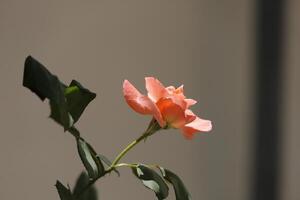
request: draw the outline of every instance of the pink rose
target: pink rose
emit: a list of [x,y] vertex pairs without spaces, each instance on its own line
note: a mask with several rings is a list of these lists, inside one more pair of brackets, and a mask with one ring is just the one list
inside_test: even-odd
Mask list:
[[141,114],[148,115],[152,115],[156,120],[162,128],[171,128],[181,129],[182,133],[186,138],[191,139],[196,132],[207,132],[212,129],[212,125],[210,120],[205,120],[200,118],[193,113],[189,108],[198,102],[195,100],[186,98],[183,92],[183,86],[176,88],[174,86],[164,87],[162,83],[158,80],[152,77],[146,77],[145,79],[148,95],[144,95],[139,92],[128,80],[125,80],[123,84],[123,93],[126,101],[131,108],[137,112]]

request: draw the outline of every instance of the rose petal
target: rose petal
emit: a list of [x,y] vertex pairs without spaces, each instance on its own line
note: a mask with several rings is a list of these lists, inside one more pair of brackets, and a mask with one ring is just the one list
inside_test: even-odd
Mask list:
[[196,117],[197,118],[193,121],[185,125],[185,127],[189,127],[202,132],[209,132],[212,128],[212,124],[210,120],[200,119],[202,118]]
[[166,97],[168,95],[168,91],[167,90],[160,81],[152,77],[146,77],[145,80],[146,84],[146,88],[148,92],[148,96],[155,102],[156,102],[161,98]]
[[152,102],[150,98],[146,96],[141,94],[128,80],[125,80],[123,84],[123,91],[124,97],[128,105],[135,111],[141,114],[149,115],[153,115],[153,117],[157,120],[161,127],[165,127],[165,122],[163,121],[162,116],[158,108],[155,104],[156,103]]
[[186,105],[187,103],[187,108],[189,108],[191,106],[196,104],[198,102],[196,100],[192,99],[185,99]]
[[166,87],[166,88],[169,93],[169,94],[173,94],[174,90],[175,92],[175,87],[173,86],[170,86]]
[[186,120],[186,124],[187,124],[195,120],[197,116],[190,110],[188,108],[186,111],[185,109]]
[[174,92],[177,94],[182,94],[183,96],[184,90],[184,85],[181,85],[181,86],[177,88]]
[[212,129],[212,125],[210,120],[205,120],[198,117],[196,117],[193,121],[185,125],[182,129],[184,135],[187,139],[191,139],[196,132],[207,132],[211,130]]
[[194,134],[198,131],[194,131],[196,130],[189,128],[185,128],[185,127],[181,129],[182,133],[185,138],[190,140],[194,138]]
[[177,94],[174,94],[170,95],[166,98],[172,99],[173,102],[178,105],[184,110],[187,108],[187,104],[185,100],[183,95]]
[[161,113],[163,118],[167,123],[169,125],[174,128],[182,128],[186,122],[184,110],[178,105],[173,102],[172,99],[164,98],[165,99],[160,99],[157,103],[157,105]]
[[187,107],[187,102],[185,101],[185,97],[183,93],[183,85],[182,85],[176,89],[175,88],[174,86],[170,86],[166,88],[168,91],[169,95],[167,97],[172,99],[174,103],[175,103],[180,106],[184,109],[188,108]]

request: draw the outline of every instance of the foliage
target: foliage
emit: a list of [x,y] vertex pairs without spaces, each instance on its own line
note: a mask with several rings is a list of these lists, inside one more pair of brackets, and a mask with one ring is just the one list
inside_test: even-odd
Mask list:
[[[96,94],[83,86],[78,81],[73,80],[68,86],[59,80],[57,76],[48,71],[46,67],[29,55],[25,62],[23,81],[23,85],[36,94],[42,101],[48,98],[50,106],[50,117],[73,136],[77,145],[78,153],[86,172],[82,172],[78,178],[73,191],[68,187],[64,186],[60,181],[56,181],[56,187],[61,200],[97,200],[98,198],[96,189],[93,184],[102,177],[114,170],[119,175],[117,168],[125,166],[131,168],[134,174],[143,184],[146,187],[153,191],[159,200],[166,199],[169,193],[169,188],[167,184],[171,184],[173,186],[177,200],[190,200],[191,196],[180,178],[173,172],[160,166],[155,165],[118,163],[128,151],[141,141],[152,135],[159,130],[169,128],[168,121],[159,122],[156,114],[153,114],[154,117],[150,123],[144,134],[127,146],[112,162],[106,156],[97,153],[91,145],[84,139],[75,125],[90,102],[95,99]],[[138,112],[146,113],[149,105],[153,111],[153,104],[148,97],[134,96],[139,95],[131,85],[125,81],[127,85],[124,89],[124,94],[127,102]],[[201,128],[207,130],[212,127],[209,121],[209,124],[203,124]],[[170,113],[165,107],[158,111],[163,114]],[[178,122],[172,121],[172,127]],[[156,80],[148,79],[152,82]],[[171,113],[177,111],[173,109]],[[141,103],[137,106],[136,102]],[[134,101],[130,100],[134,97]]]

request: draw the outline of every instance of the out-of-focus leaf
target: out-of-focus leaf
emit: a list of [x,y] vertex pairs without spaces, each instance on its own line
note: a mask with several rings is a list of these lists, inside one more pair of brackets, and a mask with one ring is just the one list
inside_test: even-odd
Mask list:
[[65,131],[71,128],[78,120],[87,106],[96,96],[96,94],[83,87],[79,82],[73,80],[69,86],[67,86],[63,83],[54,75],[47,70],[45,66],[44,66],[32,57],[28,56],[25,61],[23,81],[23,86],[28,88],[33,92],[43,101],[47,98],[49,99],[51,112],[50,117],[55,121],[64,127]]
[[72,195],[71,191],[67,188],[61,183],[58,181],[57,180],[55,187],[56,185],[57,190],[61,200],[75,200]]
[[97,191],[94,185],[90,186],[85,192],[79,195],[80,192],[87,186],[89,182],[89,178],[87,174],[84,172],[82,172],[78,178],[76,182],[76,184],[73,191],[73,194],[76,198],[76,200],[97,200],[98,198]]
[[100,160],[100,159],[97,158],[96,153],[90,145],[83,140],[84,139],[79,138],[78,140],[77,138],[77,145],[79,154],[84,166],[85,166],[86,169],[90,178],[94,179],[104,175],[105,170],[103,165]]
[[174,173],[171,171],[167,169],[165,169],[161,167],[159,167],[160,170],[164,178],[173,185],[174,191],[175,189],[176,200],[191,200],[191,196],[188,191],[181,179]]
[[146,187],[154,191],[156,195],[156,197],[160,200],[167,198],[169,189],[167,185],[158,173],[157,173],[153,170],[145,166],[140,164],[141,165],[137,165],[137,167],[133,168],[133,173],[141,180],[145,187]]

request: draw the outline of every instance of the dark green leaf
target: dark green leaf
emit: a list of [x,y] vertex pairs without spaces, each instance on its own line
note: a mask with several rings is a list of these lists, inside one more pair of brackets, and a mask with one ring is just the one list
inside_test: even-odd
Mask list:
[[173,185],[175,192],[176,196],[176,200],[191,200],[191,196],[188,191],[181,179],[174,173],[171,171],[167,169],[161,167],[159,168],[164,178]]
[[77,139],[77,145],[79,154],[84,166],[85,166],[86,169],[90,178],[94,179],[99,177],[103,175],[104,173],[104,167],[100,160],[100,159],[97,158],[96,153],[91,146],[82,139]]
[[100,159],[109,167],[112,165],[112,162],[105,156],[101,154],[99,154],[96,156]]
[[94,185],[90,186],[85,192],[79,195],[80,192],[87,186],[89,182],[89,178],[87,174],[84,171],[78,178],[76,182],[76,184],[73,191],[73,195],[77,197],[76,200],[96,200],[98,199],[97,194],[96,187],[95,189]]
[[50,101],[51,113],[50,117],[54,119],[54,120],[62,125],[67,130],[70,126],[70,122],[67,110],[67,106],[66,101],[64,95],[64,91],[66,87],[64,83],[60,82],[58,78],[47,70],[45,66],[44,66],[32,57],[28,56],[25,61],[23,81],[23,86],[28,88],[38,96],[43,102],[47,97]]
[[74,80],[71,83],[69,87],[68,87],[63,83],[54,75],[47,70],[45,66],[44,66],[32,57],[28,56],[25,61],[23,81],[23,86],[27,87],[44,101],[46,97],[49,99],[51,112],[50,117],[58,123],[63,126],[65,130],[70,129],[78,120],[87,106],[96,96],[96,94],[83,87],[80,83]]
[[69,129],[68,130],[74,137],[78,139],[79,137],[80,139],[80,134],[79,130],[78,130],[73,126]]
[[[110,167],[112,164],[112,162],[105,156],[101,154],[98,154],[97,156],[102,162],[103,160],[104,165],[105,163],[107,167]],[[118,176],[120,176],[120,172],[116,169],[114,169],[112,170],[116,172]]]
[[39,96],[41,100],[45,100],[45,98],[51,99],[53,101],[57,103],[59,103],[61,96],[62,94],[63,96],[63,91],[61,91],[61,86],[65,87],[63,83],[61,83],[57,77],[49,72],[44,66],[32,57],[28,56],[25,61],[24,71],[23,82],[23,86],[27,87],[28,88]]
[[74,122],[75,123],[76,123],[89,103],[96,97],[96,94],[83,87],[80,83],[73,79],[70,85],[65,91],[66,98],[67,100],[68,110],[73,118]]
[[57,190],[61,200],[74,200],[74,199],[72,195],[70,190],[63,185],[63,184],[58,181],[57,180],[55,187],[56,185]]
[[158,173],[157,173],[153,170],[143,165],[137,165],[137,167],[135,168],[133,168],[133,173],[141,180],[145,187],[146,187],[154,191],[156,195],[159,200],[165,199],[168,195],[168,190],[169,190],[167,185]]
[[66,102],[62,102],[61,104],[57,104],[54,102],[50,100],[50,103],[49,101],[51,111],[50,116],[54,121],[63,126],[65,130],[69,130],[73,125],[75,123],[73,123],[74,121],[72,117],[67,110],[67,107]]
[[105,171],[105,169],[102,162],[98,157],[96,152],[90,144],[86,142],[87,145],[91,153],[91,154],[97,165],[99,174],[97,175],[100,176],[104,175]]

